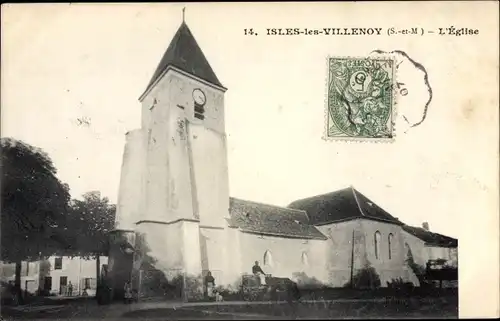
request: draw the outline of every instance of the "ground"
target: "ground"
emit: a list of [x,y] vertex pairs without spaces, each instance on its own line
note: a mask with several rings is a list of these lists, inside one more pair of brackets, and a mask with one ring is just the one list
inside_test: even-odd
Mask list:
[[324,318],[331,319],[374,318],[458,318],[458,297],[443,297],[441,298],[415,298],[408,300],[365,299],[341,299],[325,301],[321,300],[314,301],[309,300],[291,304],[284,302],[275,303],[267,302],[179,303],[169,302],[144,302],[127,305],[119,303],[103,306],[98,305],[94,300],[52,300],[17,308],[2,306],[2,317],[6,320],[103,320],[124,320],[128,319],[151,320],[214,319],[245,319],[249,320],[266,319],[317,319]]

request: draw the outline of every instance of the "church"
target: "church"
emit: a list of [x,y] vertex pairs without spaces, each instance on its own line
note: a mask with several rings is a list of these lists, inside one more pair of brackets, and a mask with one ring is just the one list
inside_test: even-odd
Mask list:
[[115,228],[111,235],[108,274],[115,295],[123,295],[124,284],[128,281],[141,297],[161,296],[180,279],[184,289],[182,294],[187,300],[199,296],[202,291],[201,280],[210,271],[217,285],[237,288],[243,274],[250,274],[255,261],[259,262],[265,273],[302,282],[313,282],[332,287],[343,287],[352,282],[361,271],[372,269],[380,280],[380,286],[385,286],[394,279],[401,279],[418,285],[418,279],[408,263],[409,252],[423,265],[430,257],[434,247],[444,259],[456,262],[457,240],[419,228],[411,228],[388,213],[352,186],[330,193],[294,201],[287,208],[229,197],[229,191],[224,96],[226,90],[210,66],[187,24],[183,21],[174,36],[144,92],[140,97],[142,116],[141,128],[127,132],[120,182]]

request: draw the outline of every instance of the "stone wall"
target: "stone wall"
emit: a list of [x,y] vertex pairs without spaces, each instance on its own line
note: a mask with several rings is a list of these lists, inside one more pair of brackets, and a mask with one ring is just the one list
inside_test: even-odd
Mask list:
[[312,278],[316,279],[320,282],[326,282],[325,267],[325,260],[324,245],[326,241],[279,237],[270,236],[247,233],[240,233],[241,259],[241,263],[242,273],[251,274],[254,262],[258,261],[264,272],[277,277],[283,277],[294,278],[297,272],[302,272]]

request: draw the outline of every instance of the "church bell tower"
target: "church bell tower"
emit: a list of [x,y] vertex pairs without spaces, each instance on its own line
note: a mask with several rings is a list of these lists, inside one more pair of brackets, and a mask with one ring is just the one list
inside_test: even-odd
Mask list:
[[141,129],[134,131],[127,140],[126,150],[128,154],[124,156],[119,199],[123,205],[118,204],[116,227],[134,231],[134,250],[131,274],[135,288],[145,296],[155,296],[153,287],[160,287],[163,280],[169,285],[176,276],[201,278],[207,270],[221,277],[227,263],[226,245],[227,241],[227,220],[229,213],[229,196],[226,139],[224,116],[224,88],[215,74],[184,20],[170,43],[144,92],[139,99],[142,106],[142,120]]
[[[146,217],[152,220],[163,220],[190,219],[199,220],[201,225],[216,226],[224,225],[223,220],[227,213],[229,195],[228,189],[226,139],[224,117],[224,94],[226,90],[221,84],[197,43],[187,24],[183,21],[162,58],[145,91],[140,98],[142,105],[142,128],[147,134],[148,157],[146,167],[150,170],[146,182],[146,189],[148,209]],[[220,205],[224,206],[225,213],[220,213]]]

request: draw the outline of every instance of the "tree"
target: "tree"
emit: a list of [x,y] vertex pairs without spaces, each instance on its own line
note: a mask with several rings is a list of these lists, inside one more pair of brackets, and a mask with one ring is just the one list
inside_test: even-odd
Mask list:
[[417,278],[419,282],[419,286],[422,287],[426,286],[427,284],[426,271],[425,267],[415,262],[414,257],[410,248],[408,248],[406,257],[405,262],[410,268],[413,272]]
[[110,204],[108,197],[101,198],[100,192],[89,192],[83,195],[83,200],[73,199],[71,203],[69,231],[71,231],[71,243],[74,244],[75,254],[85,257],[95,257],[96,261],[96,273],[97,283],[99,286],[100,280],[100,256],[109,254],[109,237],[108,233],[113,229],[116,209],[115,204]]
[[63,183],[56,177],[57,171],[50,157],[41,149],[12,138],[1,138],[1,169],[2,173],[1,190],[1,256],[3,261],[16,263],[15,280],[15,286],[19,295],[21,286],[20,281],[21,261],[26,260],[31,261],[70,250],[70,246],[66,241],[64,231],[67,225],[66,216],[70,198],[68,185]]

